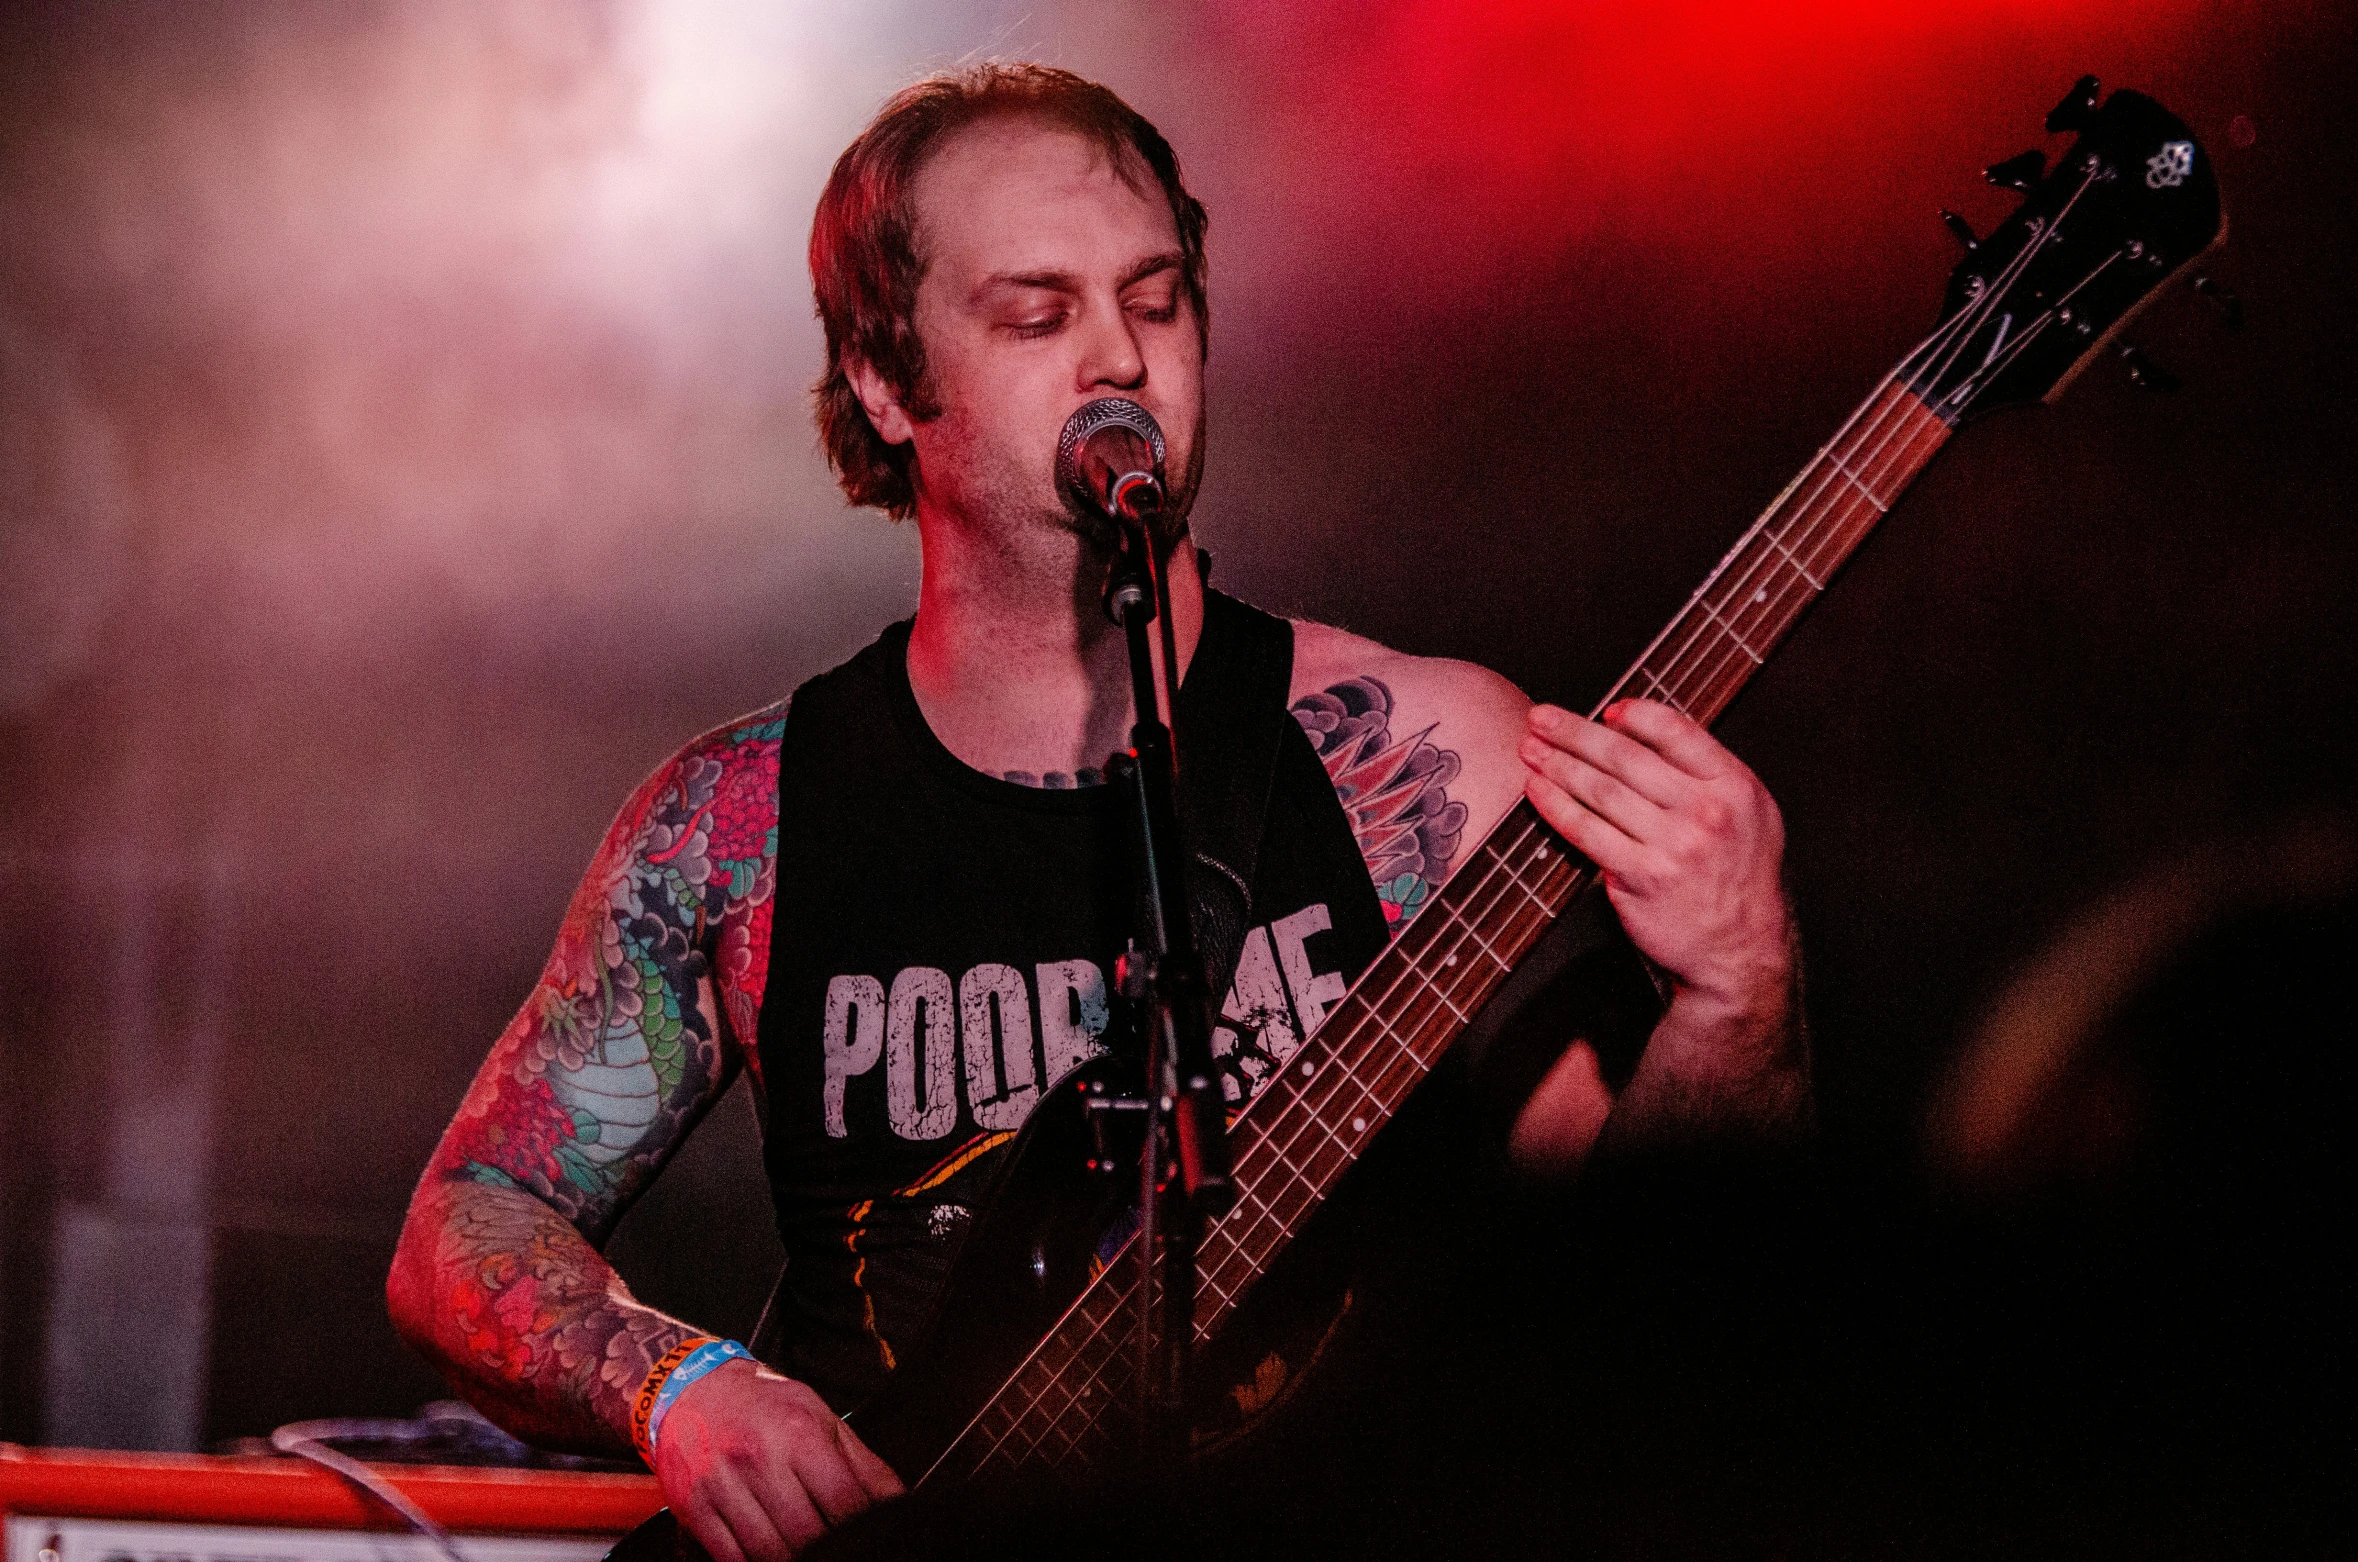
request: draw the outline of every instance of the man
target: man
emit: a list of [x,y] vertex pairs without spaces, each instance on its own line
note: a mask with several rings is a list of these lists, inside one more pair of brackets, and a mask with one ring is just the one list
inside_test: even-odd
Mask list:
[[[1012,1132],[1059,1070],[1099,1049],[1120,917],[1095,770],[1131,725],[1124,644],[1098,608],[1109,540],[1060,500],[1051,470],[1056,436],[1076,408],[1107,395],[1145,406],[1169,436],[1169,578],[1184,705],[1288,637],[1284,626],[1205,590],[1184,522],[1203,461],[1204,223],[1161,136],[1105,89],[1039,66],[989,66],[918,84],[896,97],[838,163],[814,224],[811,260],[830,352],[819,420],[849,496],[918,520],[925,564],[917,617],[787,702],[689,744],[627,803],[583,882],[544,976],[485,1064],[417,1192],[388,1290],[402,1332],[497,1420],[538,1443],[648,1452],[669,1504],[721,1562],[783,1556],[900,1485],[835,1414],[890,1373]],[[1633,701],[1596,724],[1528,701],[1500,677],[1305,623],[1291,626],[1285,699],[1303,733],[1279,773],[1219,1045],[1233,1099],[1281,1063],[1369,958],[1520,796],[1602,868],[1629,938],[1668,976],[1672,1000],[1618,1096],[1575,1041],[1513,1119],[1509,1152],[1532,1171],[1569,1173],[1603,1137],[1671,1142],[1798,1121],[1808,1110],[1776,807],[1746,768],[1683,715]],[[740,1068],[752,1071],[787,1249],[785,1372],[700,1350],[702,1375],[678,1385],[691,1327],[636,1303],[595,1248]]]

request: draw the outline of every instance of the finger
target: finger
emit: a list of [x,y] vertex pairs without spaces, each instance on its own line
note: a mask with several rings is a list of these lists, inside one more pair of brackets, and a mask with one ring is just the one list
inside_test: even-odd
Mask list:
[[789,1554],[813,1543],[827,1529],[827,1521],[806,1491],[799,1472],[788,1458],[782,1458],[761,1472],[752,1490],[771,1526],[782,1538],[784,1552]]
[[692,1509],[690,1527],[718,1562],[773,1562],[790,1554],[792,1547],[737,1471],[723,1464],[696,1485],[696,1495],[703,1504],[706,1523],[698,1524]]
[[1635,841],[1649,841],[1661,832],[1665,810],[1624,783],[1580,757],[1553,746],[1534,735],[1527,735],[1518,749],[1524,764]]
[[794,1469],[803,1489],[827,1524],[841,1523],[867,1508],[873,1502],[866,1487],[845,1456],[839,1440],[806,1444],[795,1460]]
[[1610,877],[1625,880],[1640,864],[1643,848],[1609,823],[1583,806],[1578,799],[1543,775],[1534,772],[1527,775],[1526,793],[1545,820]]
[[1693,788],[1695,779],[1669,762],[1636,737],[1599,722],[1587,720],[1556,707],[1536,708],[1529,724],[1533,734],[1554,747],[1570,752],[1625,784],[1652,803],[1665,808],[1676,808]]
[[675,1508],[675,1513],[698,1545],[716,1562],[748,1562],[744,1551],[723,1519],[708,1504],[692,1508]]
[[1609,706],[1602,716],[1606,724],[1639,740],[1684,775],[1707,781],[1721,778],[1741,763],[1700,724],[1667,704],[1648,700],[1624,700]]
[[841,1424],[840,1440],[848,1462],[874,1499],[881,1500],[905,1494],[905,1485],[889,1465],[867,1447],[848,1424]]

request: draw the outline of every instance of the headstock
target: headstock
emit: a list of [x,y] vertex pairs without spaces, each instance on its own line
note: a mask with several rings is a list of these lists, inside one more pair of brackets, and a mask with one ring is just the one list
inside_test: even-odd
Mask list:
[[1956,423],[1996,407],[2055,398],[2122,325],[2189,263],[2221,238],[2224,223],[2211,161],[2184,124],[2154,100],[2131,90],[2116,91],[2099,105],[2096,78],[2084,76],[2047,119],[2049,131],[2078,133],[2070,150],[2048,171],[2035,150],[1993,166],[1986,173],[1992,183],[2024,192],[2023,206],[1985,237],[1975,242],[1961,220],[1948,215],[1969,251],[1951,277],[1941,326],[1901,370],[1909,389],[1941,416]]

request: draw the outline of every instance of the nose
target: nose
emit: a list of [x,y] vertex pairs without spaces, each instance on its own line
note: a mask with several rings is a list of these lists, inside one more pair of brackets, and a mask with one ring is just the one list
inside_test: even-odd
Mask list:
[[1084,393],[1100,389],[1135,390],[1144,384],[1147,368],[1130,317],[1115,300],[1107,300],[1091,305],[1082,336],[1077,388]]

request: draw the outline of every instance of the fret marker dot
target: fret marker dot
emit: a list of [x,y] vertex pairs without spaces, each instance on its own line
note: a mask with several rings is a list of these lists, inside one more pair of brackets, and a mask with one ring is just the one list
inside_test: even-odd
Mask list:
[[1365,1118],[1354,1118],[1352,1121],[1352,1128],[1355,1133],[1365,1132],[1367,1124]]
[[1304,1077],[1311,1077],[1314,1073],[1314,1066],[1309,1062],[1305,1061],[1301,1066],[1301,1072]]
[[1756,603],[1765,602],[1767,593],[1764,588],[1755,590],[1752,600]]
[[1452,954],[1444,958],[1444,966],[1453,966],[1457,961],[1457,956]]

